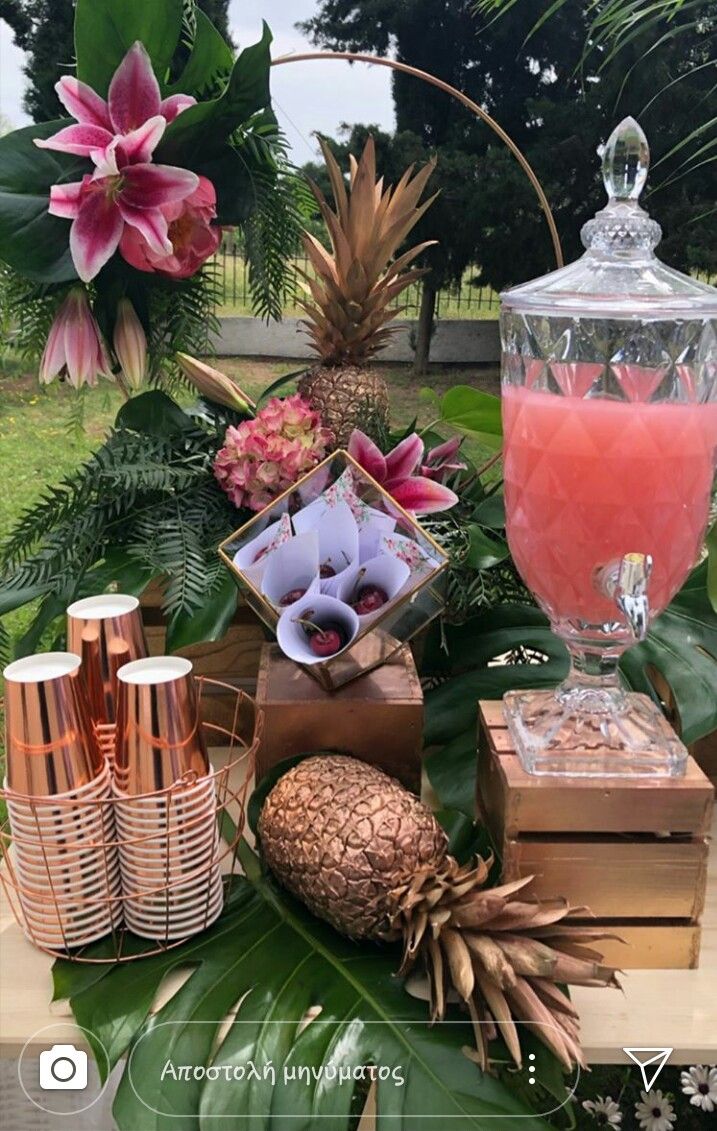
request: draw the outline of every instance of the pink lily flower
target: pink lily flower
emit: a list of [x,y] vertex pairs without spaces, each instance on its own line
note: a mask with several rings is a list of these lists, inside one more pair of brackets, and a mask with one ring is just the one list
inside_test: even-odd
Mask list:
[[51,187],[49,212],[53,215],[74,220],[70,232],[70,248],[74,265],[80,279],[89,283],[117,250],[126,224],[138,230],[156,255],[172,254],[172,244],[168,237],[168,222],[162,208],[173,202],[183,200],[195,191],[199,183],[199,177],[189,170],[144,162],[134,164],[129,161],[122,141],[114,140],[107,148],[94,174],[85,176],[82,181],[55,185]]
[[394,499],[405,510],[415,514],[427,514],[447,509],[458,503],[458,496],[444,485],[416,472],[420,471],[425,449],[424,443],[417,433],[413,433],[398,444],[388,455],[384,456],[372,440],[357,428],[350,438],[348,452]]
[[467,465],[463,462],[455,459],[462,443],[462,437],[456,436],[429,451],[426,457],[426,462],[421,468],[422,475],[430,479],[442,482],[460,470],[465,470]]
[[58,375],[64,375],[73,387],[78,388],[85,384],[95,387],[98,374],[109,379],[113,378],[111,367],[100,330],[91,312],[85,290],[79,286],[72,288],[60,306],[50,330],[40,366],[39,379],[42,384],[48,384]]
[[74,154],[100,163],[108,146],[114,141],[122,147],[121,165],[148,162],[167,125],[180,113],[197,102],[191,95],[177,94],[162,100],[159,86],[148,55],[142,43],[137,41],[128,51],[111,80],[107,100],[103,99],[88,85],[71,76],[63,76],[54,87],[60,101],[77,123],[64,128],[50,138],[34,141],[38,147]]

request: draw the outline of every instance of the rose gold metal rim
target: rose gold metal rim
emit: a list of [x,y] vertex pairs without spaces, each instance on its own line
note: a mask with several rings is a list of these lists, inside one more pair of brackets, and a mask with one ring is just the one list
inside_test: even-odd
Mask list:
[[493,130],[514,156],[533,187],[548,225],[557,267],[564,267],[564,260],[559,234],[548,199],[534,170],[517,145],[507,133],[483,108],[460,90],[430,73],[408,64],[390,58],[346,51],[342,52],[305,52],[282,56],[272,60],[271,66],[280,66],[293,63],[316,61],[338,61],[359,62],[387,68],[410,75],[446,93],[458,101]]
[[[14,916],[30,941],[52,957],[92,964],[114,964],[158,954],[181,945],[201,930],[208,928],[218,918],[232,874],[236,871],[237,850],[245,827],[247,795],[263,730],[263,715],[249,695],[222,681],[197,676],[200,700],[205,686],[219,687],[235,696],[232,728],[202,723],[208,744],[229,747],[227,764],[205,776],[213,783],[214,800],[203,819],[213,818],[217,841],[210,854],[211,841],[190,859],[191,869],[179,875],[175,870],[182,857],[181,843],[158,857],[165,864],[163,882],[139,892],[131,887],[134,874],[122,894],[98,900],[93,889],[91,899],[77,899],[75,891],[69,892],[62,876],[53,884],[52,873],[73,864],[73,853],[95,852],[105,858],[92,871],[95,885],[106,881],[108,892],[115,882],[119,848],[148,841],[146,837],[95,843],[80,839],[79,848],[73,838],[58,846],[55,834],[38,823],[30,846],[36,854],[33,863],[48,862],[46,890],[42,894],[19,878],[9,848],[13,839],[8,817],[0,827],[0,877]],[[174,786],[131,798],[157,803],[158,809],[172,813],[172,797],[181,795]],[[85,942],[75,942],[76,936],[93,930],[93,924],[84,920],[89,904],[102,925],[102,908],[109,924],[103,934]],[[172,904],[183,898],[183,889],[194,884],[197,892],[195,920],[182,908],[182,916],[172,913]],[[128,918],[141,928],[141,934],[119,922],[128,901],[138,905],[145,901],[153,923],[141,924],[142,911],[131,907]],[[100,828],[119,799],[108,797],[80,803],[95,807]],[[0,795],[34,808],[41,802],[47,809],[48,799],[0,790]],[[71,833],[71,813],[78,801],[59,803],[52,799],[51,808],[68,810],[67,834]],[[241,784],[234,788],[229,780],[232,771],[243,765],[246,771]],[[102,941],[107,944],[107,953],[99,955],[84,952]],[[21,901],[25,891],[30,913],[25,914]],[[146,944],[138,953],[127,953],[139,943]],[[169,910],[165,916],[161,907],[163,895]],[[205,855],[204,864],[196,864],[196,855]],[[182,833],[189,827],[189,820],[180,824]],[[228,869],[222,874],[221,865],[228,860]],[[150,938],[148,932],[156,927],[156,935]],[[164,830],[165,841],[174,839]]]

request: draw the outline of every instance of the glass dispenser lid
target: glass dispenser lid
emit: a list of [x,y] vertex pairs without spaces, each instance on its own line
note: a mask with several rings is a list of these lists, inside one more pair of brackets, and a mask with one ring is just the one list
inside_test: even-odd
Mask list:
[[661,238],[661,228],[639,204],[639,197],[647,178],[649,166],[649,149],[646,136],[635,118],[627,117],[612,132],[602,152],[602,175],[608,197],[608,205],[582,227],[581,238],[586,250],[582,257],[568,266],[504,292],[501,298],[503,310],[529,311],[533,313],[598,317],[685,318],[695,319],[717,317],[717,289],[673,269],[660,261],[654,251]]

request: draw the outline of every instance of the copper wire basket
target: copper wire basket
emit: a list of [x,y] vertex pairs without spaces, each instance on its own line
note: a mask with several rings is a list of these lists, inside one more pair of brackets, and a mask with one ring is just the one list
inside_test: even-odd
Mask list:
[[[148,822],[146,831],[125,835],[118,830],[117,807],[123,800],[116,795],[82,801],[81,811],[75,799],[23,795],[0,788],[0,798],[28,813],[21,830],[11,828],[9,813],[0,826],[0,878],[16,921],[33,944],[54,957],[88,963],[118,963],[171,950],[211,925],[219,915],[210,897],[220,869],[219,901],[222,905],[236,867],[238,846],[245,827],[247,799],[263,728],[263,716],[250,696],[226,683],[197,676],[199,710],[206,687],[234,695],[232,727],[201,721],[207,746],[226,749],[226,763],[203,777],[205,807],[195,813],[186,801],[187,791],[197,787],[196,776],[173,783],[169,788],[131,798],[157,814],[156,823]],[[166,904],[166,915],[157,915],[157,937],[135,934],[124,921],[130,907],[145,900]],[[124,871],[118,888],[117,861],[124,854],[141,859],[144,852],[152,855],[152,879],[144,881],[140,889],[126,885]],[[101,917],[105,912],[108,922],[107,934],[82,946],[72,943],[84,915]],[[82,860],[99,861],[99,878],[88,895],[82,881]],[[178,936],[177,923],[182,923],[182,890],[192,886],[191,927]],[[36,864],[31,885],[25,865],[21,876],[14,856],[31,846]],[[103,829],[101,839],[72,839],[73,822]],[[181,823],[180,847],[171,844],[166,832],[178,812],[190,812]],[[201,849],[190,843],[185,864],[182,859],[181,836],[191,836],[201,831]],[[62,844],[46,831],[54,813],[63,822]],[[163,868],[157,876],[158,844],[167,844]],[[47,937],[56,931],[63,945],[49,945]],[[80,892],[68,897],[68,885]]]

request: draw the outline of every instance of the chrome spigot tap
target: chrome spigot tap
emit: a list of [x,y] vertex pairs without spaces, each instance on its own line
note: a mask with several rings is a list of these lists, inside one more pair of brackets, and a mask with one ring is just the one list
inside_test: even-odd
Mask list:
[[614,599],[618,608],[626,618],[636,641],[641,641],[647,636],[650,608],[647,590],[653,563],[651,555],[633,552],[624,555],[622,559],[608,567],[603,574],[603,586],[606,593]]

